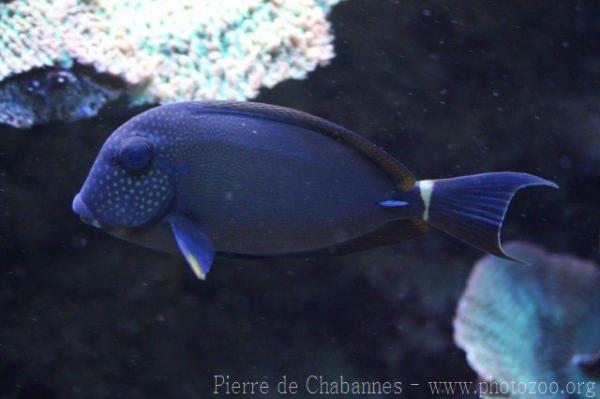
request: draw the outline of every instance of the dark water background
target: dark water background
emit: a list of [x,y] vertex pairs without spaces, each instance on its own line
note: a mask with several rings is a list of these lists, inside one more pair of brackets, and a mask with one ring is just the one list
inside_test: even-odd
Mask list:
[[[401,381],[405,384],[439,380],[470,381],[476,377],[453,342],[451,322],[456,304],[472,264],[482,254],[438,232],[394,248],[380,249],[341,258],[307,260],[217,261],[206,283],[197,281],[182,260],[129,245],[81,223],[71,211],[71,200],[81,185],[102,142],[119,125],[140,110],[125,112],[114,107],[95,119],[68,124],[56,123],[26,131],[0,127],[0,398],[209,398],[214,374],[228,374],[234,379],[278,381],[284,373],[301,382],[310,374],[370,381]],[[346,0],[331,12],[337,56],[331,66],[316,70],[304,81],[288,81],[262,93],[257,100],[298,108],[335,121],[368,136],[407,164],[422,179],[500,170],[524,171],[554,180],[562,187],[559,192],[535,188],[519,194],[511,209],[504,237],[530,240],[552,250],[598,260],[600,192],[600,3],[589,1],[378,1]],[[405,387],[405,397],[430,397],[426,389]]]

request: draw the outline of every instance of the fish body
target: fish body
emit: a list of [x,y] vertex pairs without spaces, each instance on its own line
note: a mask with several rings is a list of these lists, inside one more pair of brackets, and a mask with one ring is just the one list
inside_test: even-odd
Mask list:
[[[417,182],[405,166],[365,138],[343,127],[299,111],[259,103],[210,101],[175,103],[154,108],[135,117],[116,130],[105,143],[81,191],[74,200],[73,208],[83,219],[127,240],[155,249],[182,254],[201,278],[207,273],[215,253],[245,256],[271,256],[346,253],[401,241],[426,232],[429,224],[436,226],[436,218],[441,221],[438,227],[484,250],[504,256],[499,241],[493,242],[485,234],[497,239],[506,207],[516,190],[527,185],[553,185],[548,181],[530,175],[508,172],[504,174],[486,174],[463,178]],[[451,209],[465,200],[474,202],[487,200],[480,191],[482,186],[494,200],[476,209],[471,219],[480,224],[477,229],[465,231],[456,220],[465,209]],[[438,207],[431,206],[439,193],[447,193]],[[456,189],[463,200],[456,202]]]
[[219,252],[253,255],[277,255],[295,252],[302,252],[335,245],[366,234],[396,217],[396,213],[377,205],[382,199],[397,198],[400,194],[391,179],[375,164],[353,148],[331,138],[302,127],[245,115],[214,114],[206,113],[194,117],[195,125],[172,129],[173,134],[180,138],[181,152],[179,159],[183,168],[190,171],[179,175],[175,207],[199,222],[206,229]]

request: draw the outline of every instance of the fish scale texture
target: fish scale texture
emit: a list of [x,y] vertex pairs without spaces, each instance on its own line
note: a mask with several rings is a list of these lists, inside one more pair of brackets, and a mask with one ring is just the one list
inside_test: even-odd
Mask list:
[[[595,395],[600,393],[598,376],[589,374],[571,362],[574,355],[597,353],[600,348],[600,271],[596,265],[571,256],[551,254],[534,245],[522,243],[511,243],[506,246],[507,253],[530,263],[525,265],[489,256],[478,262],[471,275],[466,289],[459,303],[454,323],[456,343],[465,350],[469,364],[476,370],[482,379],[503,382],[556,382],[561,390],[566,390],[568,382],[589,381],[596,382]],[[512,397],[544,397],[544,395],[520,395],[517,390]],[[572,397],[587,397],[585,388],[580,395]],[[559,392],[555,397],[569,397]]]
[[408,191],[415,185],[415,177],[403,164],[374,143],[362,136],[346,128],[316,116],[294,109],[255,102],[225,101],[203,101],[199,102],[189,102],[190,112],[200,114],[207,112],[220,112],[232,114],[250,114],[257,117],[280,122],[290,123],[297,126],[318,131],[335,139],[348,144],[368,156],[388,173],[402,191]]
[[119,135],[134,133],[144,135],[160,142],[159,149],[161,156],[171,159],[187,169],[177,179],[177,206],[207,227],[218,251],[250,255],[269,255],[301,252],[332,246],[369,233],[396,217],[376,204],[383,198],[395,198],[396,192],[393,182],[386,173],[361,152],[321,132],[285,122],[266,119],[256,114],[229,114],[218,112],[198,112],[197,104],[177,103],[155,108],[136,117],[119,129],[108,141],[117,140]]

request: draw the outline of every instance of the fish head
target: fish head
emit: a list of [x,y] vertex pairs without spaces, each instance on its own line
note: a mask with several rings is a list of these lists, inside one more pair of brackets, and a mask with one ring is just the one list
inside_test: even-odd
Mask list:
[[162,136],[144,131],[128,128],[124,125],[110,136],[101,149],[80,191],[73,200],[73,210],[86,223],[108,231],[124,228],[128,229],[146,226],[157,222],[167,214],[172,205],[175,191],[175,174],[165,146],[161,144]]

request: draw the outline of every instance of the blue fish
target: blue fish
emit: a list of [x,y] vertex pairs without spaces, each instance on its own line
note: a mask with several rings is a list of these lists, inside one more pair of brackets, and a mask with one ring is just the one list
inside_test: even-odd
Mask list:
[[153,249],[182,255],[198,277],[204,279],[210,269],[216,254],[248,257],[311,256],[349,253],[397,243],[425,233],[432,226],[488,253],[507,258],[500,244],[500,232],[508,205],[517,189],[536,185],[557,187],[553,182],[529,174],[510,172],[487,173],[446,179],[418,181],[403,164],[372,142],[350,130],[318,117],[292,109],[253,102],[205,101],[174,103],[153,108],[131,119],[116,130],[103,145],[80,192],[73,200],[73,210],[84,221],[123,239]]

